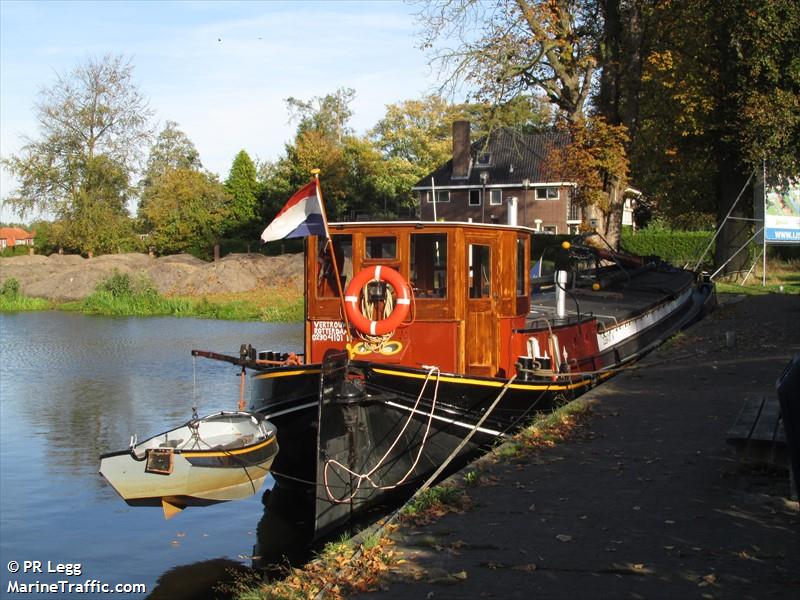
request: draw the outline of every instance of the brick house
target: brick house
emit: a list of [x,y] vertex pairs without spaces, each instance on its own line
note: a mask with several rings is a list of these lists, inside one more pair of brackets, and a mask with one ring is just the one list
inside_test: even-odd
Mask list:
[[494,131],[488,136],[471,143],[469,121],[455,121],[453,125],[453,159],[419,181],[412,189],[419,195],[419,217],[423,220],[434,220],[433,187],[436,195],[435,216],[437,220],[508,223],[516,211],[516,223],[542,232],[563,233],[577,232],[582,221],[582,210],[571,201],[574,183],[554,180],[545,173],[545,158],[549,148],[563,146],[566,142],[566,136],[555,132],[532,134],[524,133],[511,128],[502,128]]
[[0,251],[17,246],[25,246],[34,247],[35,232],[28,232],[18,227],[0,227]]

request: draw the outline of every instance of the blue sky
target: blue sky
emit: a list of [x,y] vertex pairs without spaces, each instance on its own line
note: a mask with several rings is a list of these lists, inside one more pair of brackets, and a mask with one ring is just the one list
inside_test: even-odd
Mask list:
[[[347,86],[356,90],[351,125],[362,134],[383,116],[386,105],[434,91],[437,79],[417,45],[414,7],[397,1],[323,2],[57,2],[0,0],[0,155],[7,156],[21,147],[20,135],[38,136],[33,107],[40,90],[53,84],[56,73],[65,74],[89,57],[101,57],[108,53],[126,55],[135,66],[134,80],[154,111],[157,124],[173,119],[195,144],[205,167],[225,178],[236,153],[243,148],[254,158],[273,160],[283,153],[284,143],[293,137],[294,125],[289,125],[284,99],[292,96],[306,100]],[[5,197],[15,184],[5,171],[0,179],[0,196]],[[1,219],[12,220],[15,216],[4,208]]]

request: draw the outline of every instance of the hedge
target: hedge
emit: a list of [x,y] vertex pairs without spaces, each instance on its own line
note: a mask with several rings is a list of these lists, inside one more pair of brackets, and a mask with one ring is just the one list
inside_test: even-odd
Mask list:
[[[645,229],[636,232],[628,231],[623,231],[620,244],[621,249],[632,254],[643,256],[656,255],[675,265],[694,264],[698,261],[714,235],[714,231],[649,230]],[[706,254],[704,261],[709,262],[713,261],[714,251],[713,244]]]

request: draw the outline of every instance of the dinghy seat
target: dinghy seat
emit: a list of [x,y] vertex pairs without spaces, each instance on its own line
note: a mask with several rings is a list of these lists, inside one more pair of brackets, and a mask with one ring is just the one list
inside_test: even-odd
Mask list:
[[254,434],[248,434],[237,438],[227,443],[218,445],[213,448],[215,450],[229,450],[243,447],[253,442],[254,438]]

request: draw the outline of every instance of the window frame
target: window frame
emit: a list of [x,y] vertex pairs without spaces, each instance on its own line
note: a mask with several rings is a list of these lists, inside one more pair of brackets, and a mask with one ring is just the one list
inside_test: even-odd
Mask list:
[[558,200],[560,197],[560,189],[557,187],[550,186],[548,187],[536,187],[536,200],[539,201]]

